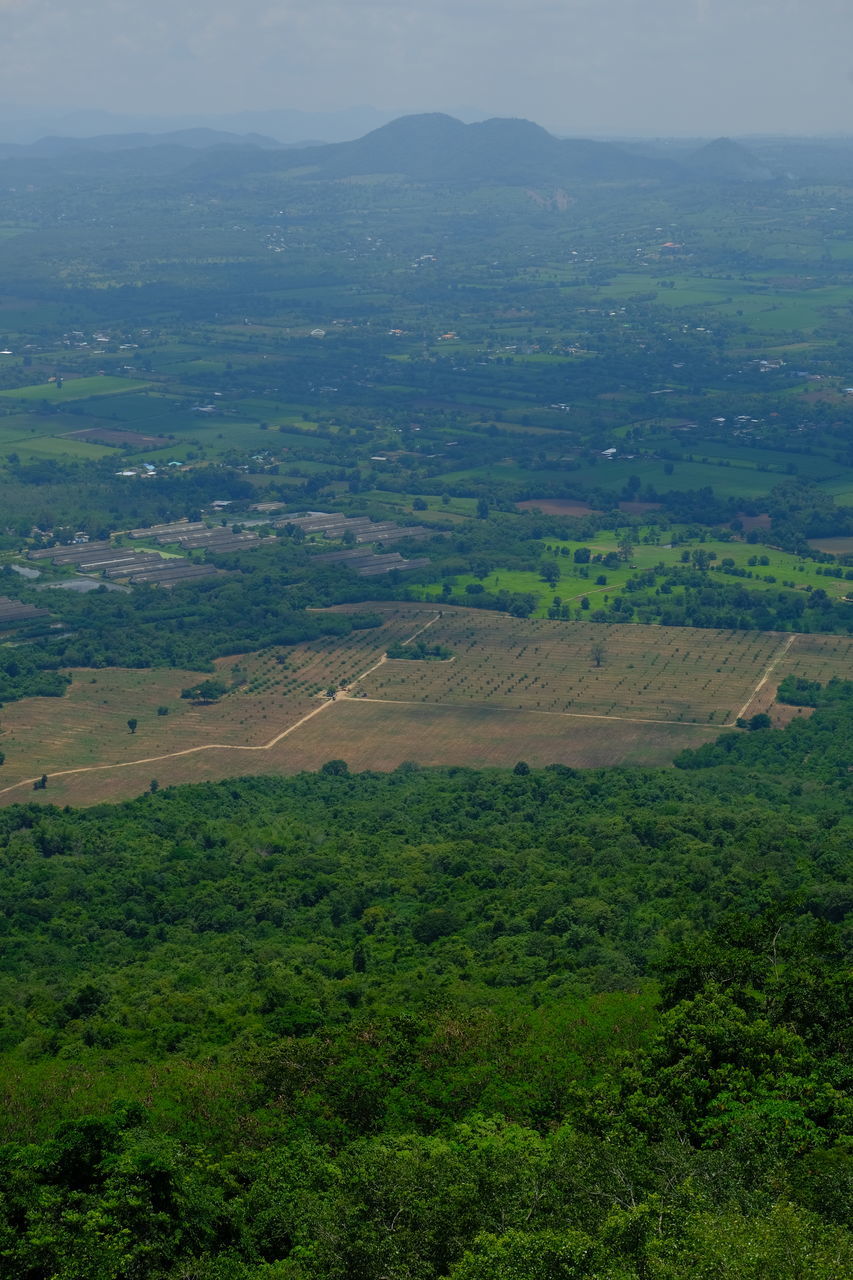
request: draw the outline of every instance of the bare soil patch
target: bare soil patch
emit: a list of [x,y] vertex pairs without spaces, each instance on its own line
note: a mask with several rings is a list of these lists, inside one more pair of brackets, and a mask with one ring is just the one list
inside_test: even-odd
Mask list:
[[330,759],[344,759],[352,771],[388,771],[409,760],[422,766],[510,767],[522,758],[535,768],[556,762],[578,768],[624,765],[667,766],[678,751],[713,739],[717,731],[699,726],[625,723],[479,708],[407,706],[350,699],[330,704],[270,750],[251,752],[234,749],[205,751],[165,761],[60,777],[50,777],[45,792],[22,789],[2,801],[84,805],[129,799],[149,789],[152,778],[162,787],[257,774],[291,775],[303,771],[315,771]]
[[[457,656],[454,664],[388,662],[361,683],[365,695],[387,701],[497,706],[520,711],[541,711],[723,726],[735,718],[774,658],[791,638],[777,633],[725,631],[519,619],[485,611],[448,609],[430,630],[430,642],[444,645]],[[604,646],[597,665],[595,647]]]
[[838,555],[853,555],[853,537],[833,537],[827,538],[809,539],[809,545],[813,548],[822,552]]
[[740,522],[744,532],[750,532],[754,530],[766,530],[770,528],[771,524],[771,518],[769,514],[765,513],[754,516],[749,516],[739,511],[737,518]]

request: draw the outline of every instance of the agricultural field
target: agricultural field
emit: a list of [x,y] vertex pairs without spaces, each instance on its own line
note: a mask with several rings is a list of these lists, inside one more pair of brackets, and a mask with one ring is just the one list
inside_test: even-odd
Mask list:
[[523,758],[532,768],[557,763],[576,768],[619,766],[667,767],[676,753],[714,739],[718,731],[707,726],[634,722],[614,722],[569,716],[558,717],[486,707],[403,705],[354,699],[324,704],[323,710],[267,748],[225,748],[68,776],[51,777],[46,792],[24,790],[0,795],[0,804],[24,799],[44,803],[85,805],[131,798],[147,790],[153,776],[161,786],[216,780],[253,774],[291,774],[317,770],[330,759],[344,759],[352,771],[373,770],[388,771],[410,761],[421,766],[510,767]]
[[[577,767],[668,764],[682,747],[700,745],[739,717],[768,709],[781,722],[789,713],[771,704],[781,676],[795,674],[823,680],[848,673],[853,663],[853,638],[808,636],[524,620],[482,611],[401,604],[374,606],[385,615],[382,627],[332,639],[219,660],[216,674],[230,689],[219,701],[206,706],[180,697],[181,690],[206,678],[205,673],[186,671],[77,670],[66,698],[30,698],[3,709],[0,747],[5,753],[0,804],[33,798],[50,803],[87,803],[139,794],[155,777],[160,785],[262,772],[298,772],[341,757],[353,768],[388,769],[410,759],[421,764],[513,765],[519,758],[538,765],[557,762]],[[451,650],[450,660],[388,660],[384,652],[393,642],[418,637]],[[32,792],[32,781],[45,772],[50,780],[45,792]]]
[[823,684],[834,678],[853,679],[853,637],[837,635],[800,635],[796,636],[793,643],[774,672],[774,687],[782,679],[790,675],[818,681]]
[[[254,750],[328,701],[327,690],[350,682],[383,657],[386,646],[410,635],[433,615],[414,621],[405,613],[391,613],[381,628],[354,631],[348,636],[219,660],[215,673],[169,669],[137,670],[119,669],[73,670],[71,685],[63,698],[30,698],[4,707],[0,721],[0,748],[5,754],[0,791],[16,784],[17,780],[70,769],[121,766],[137,758],[162,757],[212,744]],[[181,698],[181,691],[213,677],[228,685],[230,691],[216,703],[204,704]],[[127,725],[131,717],[139,723],[132,734]],[[21,799],[16,788],[11,797]]]
[[705,309],[730,319],[736,317],[745,325],[758,332],[772,334],[794,331],[811,332],[823,322],[831,308],[846,306],[850,296],[839,285],[794,287],[772,286],[755,275],[751,280],[700,278],[681,273],[671,265],[663,269],[674,287],[660,288],[661,269],[649,274],[625,273],[614,277],[601,291],[601,296],[614,302],[626,300],[641,293],[659,305],[674,309]]
[[100,376],[67,378],[59,387],[55,382],[31,385],[0,392],[0,397],[6,400],[30,401],[54,403],[85,399],[90,396],[103,396],[120,395],[144,389],[148,383],[117,376]]
[[0,455],[6,456],[15,455],[22,460],[50,457],[62,458],[93,459],[108,455],[114,451],[99,444],[65,435],[67,420],[58,419],[56,415],[12,414],[0,416]]
[[712,631],[687,628],[652,628],[625,624],[617,626],[516,619],[488,612],[451,610],[429,627],[429,643],[443,645],[455,654],[450,660],[419,662],[389,660],[359,684],[365,695],[383,700],[451,705],[483,705],[518,710],[721,726],[733,722],[769,665],[780,655],[789,639],[777,633]]
[[810,546],[819,551],[839,556],[853,556],[853,537],[829,537],[829,538],[810,539]]

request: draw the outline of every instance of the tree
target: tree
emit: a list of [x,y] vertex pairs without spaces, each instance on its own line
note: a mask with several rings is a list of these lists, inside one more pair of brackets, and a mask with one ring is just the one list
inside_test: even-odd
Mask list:
[[321,766],[320,772],[325,775],[330,776],[347,776],[350,772],[347,764],[344,760],[338,759],[334,759],[326,762]]
[[522,1280],[580,1280],[602,1274],[600,1251],[592,1239],[577,1230],[529,1232],[513,1229],[500,1236],[488,1233],[480,1234],[450,1273],[452,1280]]
[[520,760],[515,765],[512,772],[517,776],[527,776],[530,772],[530,766],[526,761]]
[[181,691],[181,697],[208,703],[216,701],[228,692],[228,686],[222,681],[214,679],[209,679]]
[[634,545],[634,540],[632,534],[628,533],[621,537],[618,546],[619,557],[623,562],[627,563],[631,561]]
[[605,644],[601,641],[595,641],[591,647],[590,654],[592,660],[597,668],[602,666],[606,653]]
[[159,781],[155,778],[151,780],[149,786],[149,790],[152,794],[156,792],[159,788]]
[[127,720],[128,727],[131,734],[135,734],[138,724],[138,720],[134,717],[132,717]]

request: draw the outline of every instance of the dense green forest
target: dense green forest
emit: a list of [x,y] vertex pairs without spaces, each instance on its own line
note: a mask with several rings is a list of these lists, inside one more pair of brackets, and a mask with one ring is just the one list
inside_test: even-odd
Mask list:
[[850,1022],[844,971],[851,842],[849,744],[853,720],[853,685],[837,683],[787,729],[723,736],[718,745],[682,755],[677,771],[416,769],[354,776],[337,760],[316,774],[171,788],[165,777],[137,802],[75,811],[20,805],[0,813],[4,1113],[0,1245],[5,1273],[27,1280],[410,1278],[706,1280],[841,1280],[853,1264],[848,1222],[853,1196],[848,1103]]

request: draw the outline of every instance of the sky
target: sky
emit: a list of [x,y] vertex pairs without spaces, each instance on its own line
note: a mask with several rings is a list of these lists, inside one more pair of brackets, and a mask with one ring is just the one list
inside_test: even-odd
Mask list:
[[849,0],[0,0],[0,97],[33,112],[98,108],[123,113],[216,114],[279,108],[331,111],[367,104],[385,111],[451,110],[458,103],[471,104],[486,115],[524,116],[558,133],[579,136],[643,136],[853,133],[853,3]]

